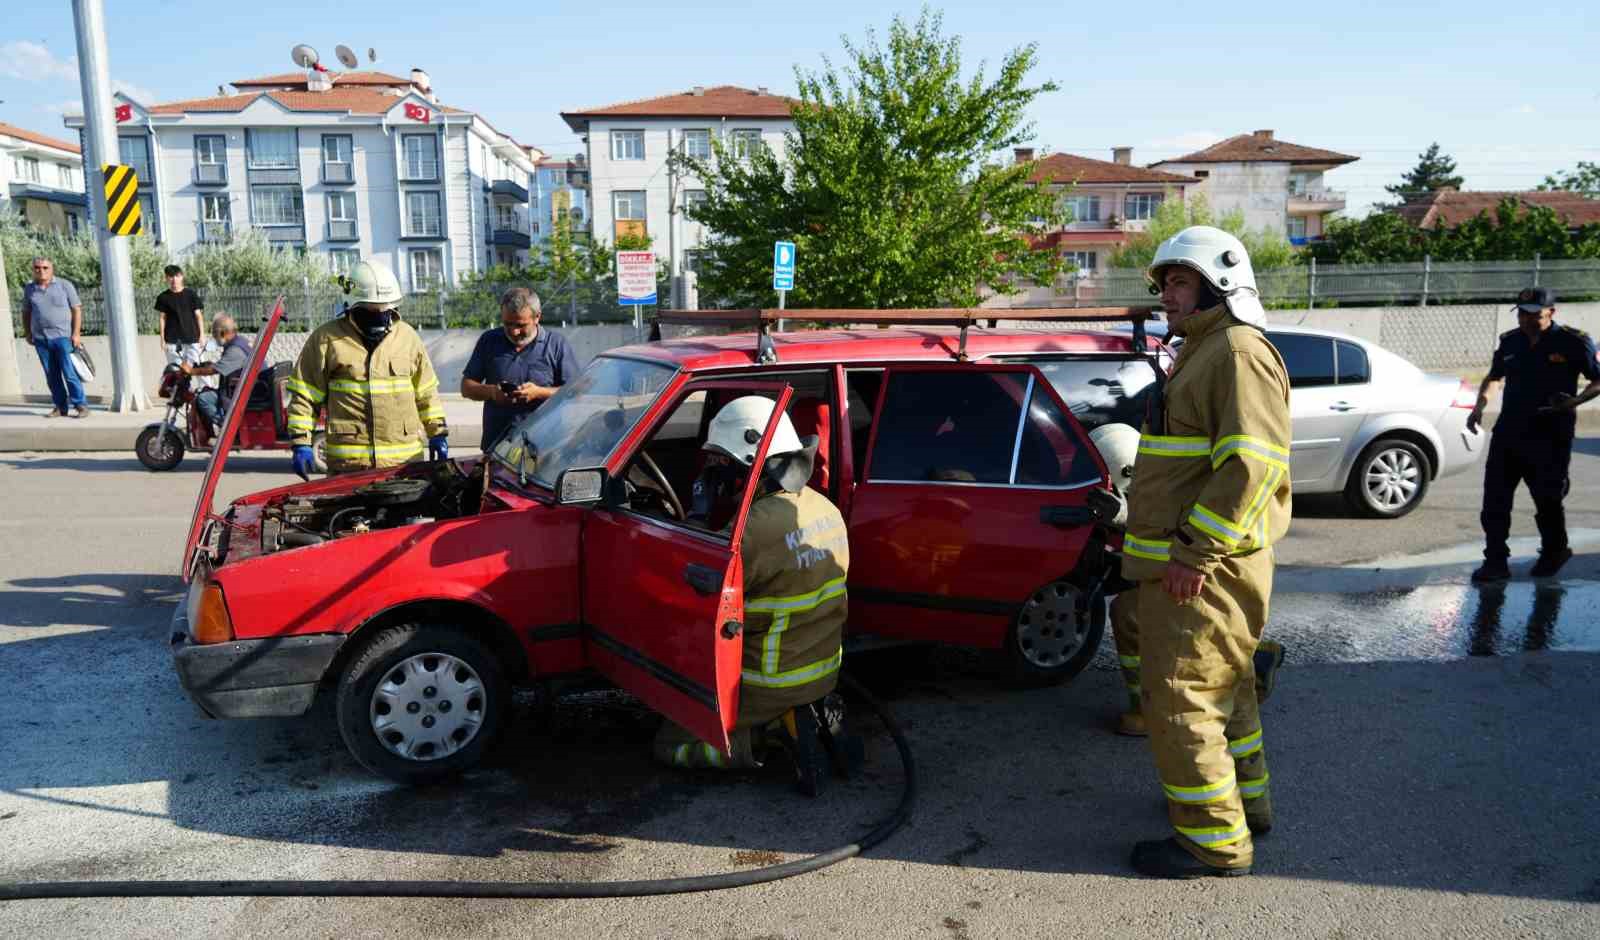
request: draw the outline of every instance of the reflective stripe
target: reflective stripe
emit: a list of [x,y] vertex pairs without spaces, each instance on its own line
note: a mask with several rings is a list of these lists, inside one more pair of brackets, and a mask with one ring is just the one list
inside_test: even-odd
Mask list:
[[1123,655],[1119,655],[1119,659],[1121,664],[1124,668],[1135,669],[1139,668],[1141,661],[1141,657],[1137,656]]
[[1178,832],[1197,844],[1210,847],[1219,847],[1237,842],[1247,837],[1249,833],[1247,823],[1242,819],[1233,826],[1224,826],[1195,828],[1179,826],[1173,826]]
[[700,742],[704,759],[710,766],[718,768],[727,768],[727,763],[726,759],[720,750],[709,744],[704,742]]
[[366,380],[340,379],[329,382],[329,391],[340,392],[355,394],[377,395],[398,394],[416,394],[408,377],[401,376]]
[[415,394],[419,399],[438,388],[440,381],[435,377],[415,388]]
[[753,686],[768,688],[787,688],[807,684],[837,672],[842,662],[842,646],[828,659],[788,671],[769,674],[762,671],[746,669],[741,672],[742,681]]
[[1229,752],[1236,758],[1246,757],[1262,750],[1263,745],[1261,728],[1241,739],[1229,741]]
[[790,614],[812,610],[829,600],[845,595],[847,576],[840,576],[826,582],[816,590],[800,595],[777,597],[758,597],[747,602],[745,606],[746,612],[773,613],[773,621],[763,641],[762,673],[769,675],[778,675],[782,636],[789,626]]
[[1205,457],[1212,453],[1211,441],[1207,438],[1194,436],[1168,436],[1146,435],[1141,437],[1138,453],[1162,457]]
[[673,758],[673,764],[682,767],[690,767],[688,756],[692,743],[685,743],[677,746],[674,751]]
[[315,420],[312,416],[306,415],[291,415],[287,417],[286,425],[289,430],[299,430],[310,431],[314,429],[315,424]]
[[1230,548],[1235,547],[1249,535],[1247,527],[1243,527],[1208,509],[1197,503],[1191,510],[1188,521],[1197,528],[1218,539]]
[[1268,773],[1259,778],[1240,781],[1239,787],[1242,797],[1247,800],[1257,799],[1265,795],[1270,777]]
[[1136,696],[1142,694],[1142,687],[1140,683],[1136,681],[1129,681],[1124,683],[1129,693]]
[[1246,510],[1243,524],[1247,529],[1265,509],[1286,473],[1288,469],[1280,466],[1270,468]]
[[364,444],[344,444],[328,443],[325,448],[329,458],[376,456],[378,458],[399,457],[403,458],[423,453],[424,445],[420,440],[402,444],[373,446]]
[[1128,535],[1124,539],[1124,551],[1128,556],[1158,561],[1170,561],[1170,540],[1147,540]]
[[1245,435],[1233,435],[1219,440],[1211,452],[1213,468],[1219,467],[1228,457],[1237,453],[1241,456],[1248,456],[1273,466],[1277,466],[1287,470],[1287,462],[1290,456],[1289,451],[1266,440]]
[[1233,792],[1236,786],[1235,777],[1231,774],[1224,780],[1214,784],[1192,787],[1180,787],[1163,783],[1163,787],[1169,800],[1189,804],[1198,804],[1214,802],[1224,799]]
[[306,398],[314,404],[321,404],[326,398],[326,391],[316,387],[296,377],[291,376],[285,383],[286,388],[293,394]]
[[425,422],[445,417],[445,411],[442,406],[438,406],[419,412],[419,419]]

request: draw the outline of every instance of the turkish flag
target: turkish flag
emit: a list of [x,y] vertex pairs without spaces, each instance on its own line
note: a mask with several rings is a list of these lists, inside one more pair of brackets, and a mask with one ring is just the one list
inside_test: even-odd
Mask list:
[[404,107],[404,111],[407,118],[425,123],[429,123],[431,119],[431,114],[429,109],[412,103],[406,103]]
[[115,107],[115,120],[119,123],[130,121],[132,117],[131,105],[126,104],[122,104]]

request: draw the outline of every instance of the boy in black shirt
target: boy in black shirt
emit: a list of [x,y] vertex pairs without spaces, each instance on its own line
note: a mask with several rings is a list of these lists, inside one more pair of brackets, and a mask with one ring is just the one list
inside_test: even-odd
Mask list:
[[166,266],[165,273],[169,288],[156,297],[154,308],[161,313],[160,336],[170,361],[194,363],[199,361],[203,347],[203,299],[193,290],[185,287],[183,270],[174,264]]

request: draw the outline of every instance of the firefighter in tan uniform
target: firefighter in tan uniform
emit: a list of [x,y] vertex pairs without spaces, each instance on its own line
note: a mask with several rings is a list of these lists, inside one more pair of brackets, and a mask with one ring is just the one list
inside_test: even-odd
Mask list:
[[[846,587],[849,556],[846,525],[839,511],[827,498],[808,487],[817,445],[800,441],[787,415],[780,415],[744,530],[741,546],[745,615],[742,674],[738,715],[728,755],[669,720],[656,737],[652,751],[658,760],[675,767],[752,768],[763,766],[770,744],[789,752],[802,791],[814,796],[825,779],[829,762],[845,775],[858,757],[851,749],[860,743],[843,734],[841,700],[833,693],[842,661],[842,633],[847,614]],[[704,448],[712,462],[696,485],[696,508],[690,518],[715,516],[699,507],[718,500],[714,491],[741,495],[758,446],[771,417],[774,402],[761,396],[746,396],[728,403],[711,422]]]
[[292,396],[286,421],[294,443],[293,468],[305,478],[313,466],[312,435],[318,408],[327,407],[326,461],[330,474],[387,467],[421,459],[424,448],[418,431],[425,431],[430,460],[449,457],[445,414],[438,390],[439,382],[418,332],[399,318],[398,307],[402,297],[398,280],[385,265],[363,260],[343,283],[351,298],[343,316],[316,329],[307,340],[288,384]]
[[1266,321],[1247,254],[1240,241],[1218,229],[1194,225],[1162,243],[1150,268],[1173,334],[1185,337],[1163,395],[1146,419],[1133,474],[1136,483],[1128,507],[1122,574],[1137,585],[1120,606],[1132,603],[1142,709],[1175,834],[1168,839],[1137,843],[1130,862],[1142,874],[1171,878],[1247,874],[1253,861],[1251,830],[1271,827],[1271,809],[1252,659],[1267,618],[1273,568],[1272,544],[1287,532],[1290,514],[1288,379],[1282,359],[1260,330]]

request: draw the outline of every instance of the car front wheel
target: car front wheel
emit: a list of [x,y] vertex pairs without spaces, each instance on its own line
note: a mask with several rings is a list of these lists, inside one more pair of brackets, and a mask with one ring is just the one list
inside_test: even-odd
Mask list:
[[1043,586],[1026,599],[1014,620],[1008,635],[1006,650],[1011,681],[1024,686],[1041,686],[1061,683],[1080,673],[1093,657],[1101,642],[1106,620],[1106,603],[1098,592],[1085,596],[1085,589],[1070,580],[1062,579]]
[[453,776],[478,764],[502,726],[510,700],[510,689],[498,660],[486,646],[470,635],[439,624],[411,624],[387,628],[371,637],[351,659],[339,681],[336,708],[340,734],[356,759],[375,773],[406,784],[425,784]]
[[1375,441],[1364,450],[1354,465],[1345,490],[1346,503],[1357,513],[1376,518],[1397,518],[1412,512],[1422,501],[1430,483],[1431,469],[1427,458],[1416,445],[1402,439],[1390,438]]

